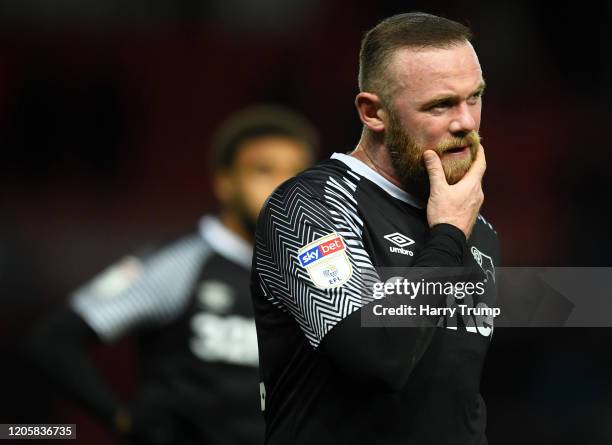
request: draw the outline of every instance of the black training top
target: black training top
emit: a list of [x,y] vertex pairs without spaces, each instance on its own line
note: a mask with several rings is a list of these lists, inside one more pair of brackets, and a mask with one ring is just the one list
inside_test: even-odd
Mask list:
[[495,229],[480,215],[468,241],[458,228],[444,223],[429,229],[424,207],[414,198],[353,157],[336,153],[332,158],[308,170],[280,186],[267,202],[258,222],[251,283],[259,346],[262,408],[266,421],[266,444],[280,444],[436,444],[485,445],[486,408],[479,392],[482,366],[493,332],[492,318],[472,315],[434,317],[438,328],[392,327],[362,327],[362,316],[372,314],[373,306],[381,301],[364,298],[364,289],[369,289],[387,273],[379,267],[404,267],[407,272],[417,267],[462,267],[484,283],[485,294],[461,300],[471,307],[490,305],[495,292],[495,266],[499,264],[499,245]]

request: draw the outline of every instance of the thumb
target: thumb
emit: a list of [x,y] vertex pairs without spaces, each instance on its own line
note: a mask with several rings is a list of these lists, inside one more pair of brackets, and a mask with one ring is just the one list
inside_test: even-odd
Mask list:
[[423,155],[425,166],[428,173],[430,184],[431,189],[444,185],[448,185],[444,171],[442,166],[441,161],[437,154],[432,150],[426,150]]

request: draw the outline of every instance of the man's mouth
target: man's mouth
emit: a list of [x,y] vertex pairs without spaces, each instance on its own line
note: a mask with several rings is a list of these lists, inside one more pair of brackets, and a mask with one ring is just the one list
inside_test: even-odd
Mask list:
[[468,146],[460,146],[462,147],[457,147],[446,149],[443,153],[443,155],[450,154],[461,154],[465,153],[468,149]]

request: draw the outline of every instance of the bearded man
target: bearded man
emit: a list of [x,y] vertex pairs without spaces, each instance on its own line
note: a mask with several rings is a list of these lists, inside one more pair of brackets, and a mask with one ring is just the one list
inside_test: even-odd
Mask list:
[[[334,154],[330,159],[283,184],[269,199],[258,220],[251,286],[259,344],[262,408],[266,422],[266,444],[442,444],[485,445],[486,408],[479,392],[481,372],[494,327],[492,318],[458,313],[444,307],[462,301],[464,307],[487,308],[487,298],[495,293],[495,266],[499,264],[499,244],[495,230],[479,213],[484,197],[481,184],[485,168],[485,154],[478,135],[485,84],[468,28],[453,21],[423,13],[406,13],[387,18],[368,32],[362,40],[356,109],[363,124],[362,137],[352,154]],[[385,319],[373,327],[365,322],[382,313],[380,306],[394,298],[367,299],[367,291],[391,275],[389,267],[407,274],[422,269],[462,268],[478,279],[484,293],[464,298],[464,293],[421,297],[422,306],[435,311],[410,320],[404,327],[394,327]]]

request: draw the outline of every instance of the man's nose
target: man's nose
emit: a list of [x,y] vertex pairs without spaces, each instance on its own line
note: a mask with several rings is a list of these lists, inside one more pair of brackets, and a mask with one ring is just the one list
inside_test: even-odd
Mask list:
[[471,112],[469,105],[464,102],[455,107],[456,112],[450,124],[450,132],[454,134],[468,133],[476,129],[476,122],[474,117]]

